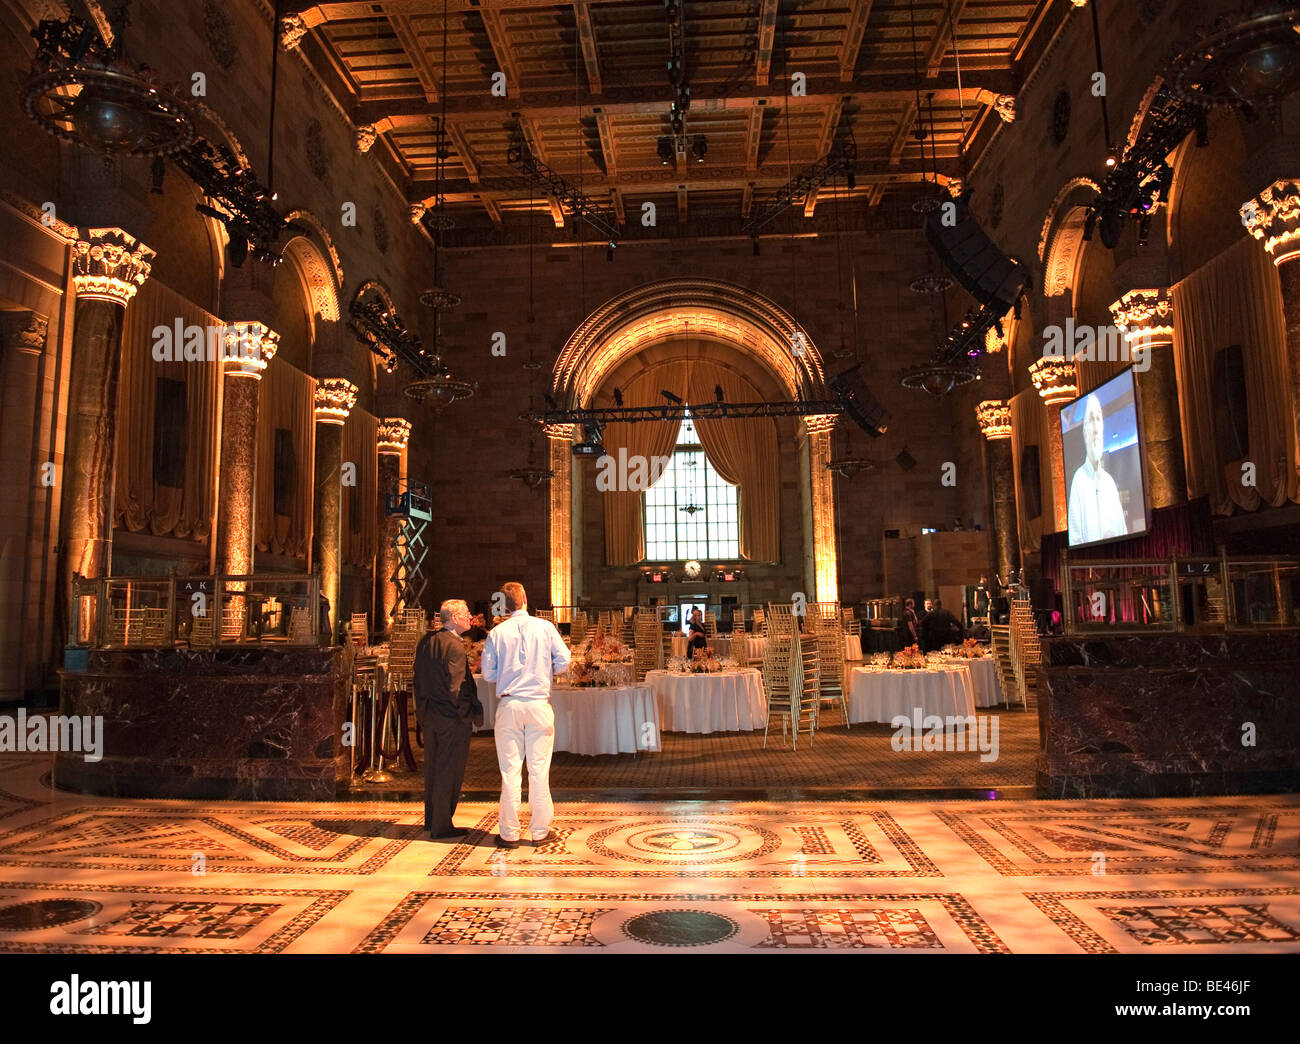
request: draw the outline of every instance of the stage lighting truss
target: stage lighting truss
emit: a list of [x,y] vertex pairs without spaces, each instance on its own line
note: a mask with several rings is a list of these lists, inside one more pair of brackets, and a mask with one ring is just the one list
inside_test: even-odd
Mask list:
[[810,192],[821,187],[841,173],[845,174],[851,188],[857,157],[856,145],[851,141],[845,141],[833,149],[824,157],[780,187],[770,201],[755,209],[753,215],[742,227],[741,231],[747,235],[753,235],[797,202],[805,200]]
[[1139,222],[1139,242],[1144,243],[1151,216],[1159,206],[1168,201],[1173,173],[1166,157],[1191,133],[1196,133],[1198,147],[1209,144],[1205,109],[1182,102],[1167,88],[1161,87],[1148,113],[1141,136],[1111,167],[1101,186],[1099,194],[1089,208],[1084,229],[1084,240],[1091,240],[1095,229],[1100,228],[1102,241],[1110,249],[1116,246],[1126,221]]
[[[715,402],[671,404],[667,403],[636,407],[581,408],[569,409],[549,408],[543,411],[529,411],[526,415],[529,420],[544,425],[577,423],[583,425],[584,441],[598,444],[601,430],[606,423],[632,423],[657,420],[681,420],[689,416],[696,419],[731,419],[838,414],[844,410],[839,401],[800,401],[747,403]],[[587,438],[594,432],[596,439]],[[589,431],[588,424],[595,425]]]
[[242,165],[226,145],[213,143],[200,137],[171,157],[172,161],[199,187],[215,206],[205,203],[195,206],[201,213],[217,219],[225,226],[230,240],[228,248],[232,264],[238,267],[249,253],[256,259],[275,265],[282,261],[278,240],[291,225],[270,203],[275,197],[258,179],[252,168]]
[[533,155],[519,129],[508,148],[507,161],[519,169],[529,181],[539,189],[543,195],[553,197],[567,213],[584,221],[609,243],[610,248],[615,246],[620,235],[618,228],[607,220],[604,214],[604,206],[572,185],[562,176]]
[[433,362],[420,338],[409,331],[399,317],[378,300],[354,301],[350,307],[349,328],[370,350],[383,359],[387,368],[390,360],[399,360],[407,364],[418,377],[428,377],[434,372]]

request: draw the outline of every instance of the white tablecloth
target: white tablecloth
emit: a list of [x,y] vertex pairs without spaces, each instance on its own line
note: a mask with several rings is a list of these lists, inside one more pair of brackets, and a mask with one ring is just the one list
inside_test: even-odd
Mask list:
[[[574,688],[556,685],[552,688],[551,702],[555,718],[555,751],[592,755],[659,751],[661,726],[658,699],[649,685],[609,687]],[[475,675],[479,699],[484,707],[484,728],[491,728],[498,703],[495,684]]]
[[966,659],[959,662],[968,667],[971,673],[974,696],[976,706],[982,708],[1000,705],[1004,699],[1002,692],[1000,675],[996,661],[992,656],[978,659]]
[[845,659],[851,661],[858,661],[863,659],[860,635],[845,634]]
[[974,716],[976,707],[970,670],[964,664],[917,670],[856,668],[852,671],[849,696],[849,722],[890,722],[899,715],[911,718],[915,709],[920,707],[922,715],[957,716]]
[[703,674],[676,674],[665,671],[652,671],[646,674],[645,683],[652,687],[659,701],[662,725],[665,730],[701,734],[716,732],[751,731],[765,727],[767,710],[761,675],[758,670],[748,668],[732,673],[707,675]]

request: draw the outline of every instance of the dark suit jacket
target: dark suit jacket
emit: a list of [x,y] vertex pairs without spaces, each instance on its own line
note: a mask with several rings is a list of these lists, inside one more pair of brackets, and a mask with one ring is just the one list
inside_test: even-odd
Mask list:
[[414,683],[416,710],[422,717],[431,709],[449,718],[470,718],[476,701],[474,680],[468,669],[465,644],[454,632],[445,629],[425,635],[417,646],[414,668]]

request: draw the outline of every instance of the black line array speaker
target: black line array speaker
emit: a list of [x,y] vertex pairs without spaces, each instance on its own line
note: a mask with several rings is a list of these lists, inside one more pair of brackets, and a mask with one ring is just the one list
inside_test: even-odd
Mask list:
[[926,237],[950,272],[983,305],[994,305],[1000,315],[1011,309],[1028,286],[1028,276],[1023,265],[1008,256],[989,239],[969,212],[969,192],[955,200],[945,202],[926,216],[925,227]]
[[862,378],[859,364],[835,376],[830,380],[829,385],[848,416],[860,427],[871,435],[879,437],[888,431],[889,413],[872,393],[867,388]]

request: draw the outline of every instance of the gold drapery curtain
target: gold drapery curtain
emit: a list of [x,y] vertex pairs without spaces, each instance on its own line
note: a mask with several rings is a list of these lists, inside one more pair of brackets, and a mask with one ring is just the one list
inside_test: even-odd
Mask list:
[[1121,358],[1114,360],[1076,360],[1074,364],[1077,384],[1080,395],[1086,395],[1129,366],[1129,360]]
[[[315,380],[278,358],[273,358],[261,381],[258,427],[257,487],[255,519],[256,547],[260,551],[306,559],[311,531],[313,506],[314,408]],[[288,430],[293,462],[293,480],[289,495],[290,513],[277,515],[275,509],[276,429]]]
[[[1254,239],[1244,238],[1171,288],[1175,318],[1174,348],[1189,496],[1208,495],[1214,514],[1229,515],[1235,506],[1252,511],[1264,503],[1274,506],[1300,499],[1296,470],[1297,451],[1291,413],[1291,383],[1288,369],[1284,313],[1279,279],[1273,261]],[[1233,344],[1242,346],[1248,409],[1249,460],[1256,465],[1256,486],[1243,486],[1239,464],[1222,459],[1213,421],[1216,401],[1225,391],[1213,386],[1216,353]]]
[[363,409],[354,408],[345,422],[342,443],[342,461],[356,464],[356,485],[344,487],[342,526],[342,556],[345,564],[368,568],[374,563],[378,540],[378,497],[377,418]]
[[[179,317],[183,327],[196,326],[206,331],[220,321],[153,278],[145,283],[125,310],[117,413],[114,524],[129,531],[201,541],[209,538],[215,501],[214,482],[218,457],[219,362],[215,359],[205,361],[157,361],[153,358],[154,328],[165,326],[175,340],[175,323]],[[160,486],[154,481],[156,384],[159,377],[185,383],[185,452],[181,487]],[[183,351],[183,340],[172,349]]]
[[[779,561],[780,514],[778,448],[775,424],[769,417],[738,420],[696,420],[695,426],[709,461],[724,480],[739,487],[738,508],[740,555],[757,562]],[[756,401],[760,396],[751,384],[731,370],[702,358],[685,358],[666,362],[639,376],[623,390],[625,406],[662,404],[661,390],[667,390],[691,402],[709,402],[714,400],[716,387],[721,385],[726,401]],[[631,565],[645,558],[643,493],[610,491],[603,494],[607,565]],[[616,459],[622,447],[628,456],[667,456],[673,452],[679,429],[677,421],[657,421],[609,425],[604,432],[605,450]]]
[[[1031,387],[1015,395],[1011,401],[1013,463],[1020,545],[1023,551],[1030,553],[1039,549],[1044,528],[1054,526],[1054,493],[1051,465],[1051,447],[1047,426],[1048,422],[1047,409],[1037,390]],[[1027,513],[1027,501],[1022,485],[1021,461],[1027,446],[1038,446],[1041,515],[1030,517]]]
[[[633,565],[645,557],[644,528],[644,506],[642,492],[611,490],[603,493],[606,562],[610,565]],[[680,427],[679,421],[647,421],[635,423],[611,423],[604,429],[603,442],[606,452],[617,460],[621,449],[626,449],[627,459],[640,455],[648,458],[671,455]],[[643,406],[662,403],[661,388],[686,399],[692,360],[681,359],[657,368],[632,382],[623,392],[625,406]]]
[[[780,556],[778,449],[775,422],[770,418],[696,419],[695,426],[707,457],[724,480],[739,487],[739,544],[741,555],[755,562],[776,562]],[[707,361],[697,361],[690,374],[688,402],[709,402],[714,398],[716,387],[721,386],[726,402],[759,401],[760,397],[752,385],[732,371]]]

